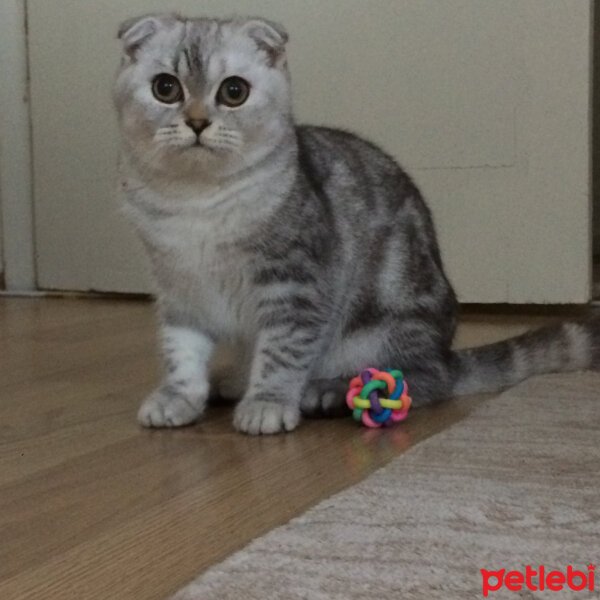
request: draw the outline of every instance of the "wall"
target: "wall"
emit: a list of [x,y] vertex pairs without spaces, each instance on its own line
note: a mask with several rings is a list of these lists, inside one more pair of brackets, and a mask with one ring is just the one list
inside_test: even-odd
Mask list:
[[29,0],[36,227],[39,280],[45,287],[142,291],[147,285],[136,244],[112,205],[118,142],[109,91],[120,52],[115,37],[118,21],[134,14],[175,9],[190,14],[226,15],[235,12],[262,14],[285,23],[291,33],[290,60],[298,120],[347,127],[377,142],[404,164],[422,188],[434,212],[447,268],[463,302],[584,302],[589,298],[590,230],[590,3],[586,0],[449,0],[202,0],[104,0],[100,2]]

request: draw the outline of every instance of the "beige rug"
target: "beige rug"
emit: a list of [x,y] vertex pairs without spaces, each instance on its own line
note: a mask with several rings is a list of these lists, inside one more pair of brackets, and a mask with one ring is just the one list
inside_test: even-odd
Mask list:
[[[524,581],[521,591],[509,591],[505,585],[498,591],[489,591],[489,598],[566,598],[581,599],[600,598],[600,591],[591,591],[587,564],[598,564],[596,590],[600,590],[600,374],[582,373],[532,379],[495,399],[487,400],[463,421],[410,450],[360,484],[325,501],[298,518],[260,538],[219,565],[212,568],[175,596],[176,600],[238,600],[467,599],[483,597],[483,569],[525,572],[528,564],[538,573],[540,565],[566,574],[569,565],[583,572],[588,580],[584,591],[572,591],[565,582],[563,591],[532,591]],[[530,576],[530,586],[539,587],[539,575]],[[489,586],[496,586],[499,582],[490,576]]]

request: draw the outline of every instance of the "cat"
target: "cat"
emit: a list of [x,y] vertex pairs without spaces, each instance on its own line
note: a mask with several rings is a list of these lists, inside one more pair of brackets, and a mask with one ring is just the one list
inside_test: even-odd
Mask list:
[[[194,423],[202,416],[213,386],[240,400],[234,411],[234,428],[253,435],[295,430],[303,415],[333,414],[341,408],[349,379],[364,367],[403,368],[415,407],[460,394],[498,391],[536,373],[594,368],[600,364],[600,319],[559,324],[485,347],[458,351],[452,349],[458,307],[455,294],[445,274],[430,212],[414,182],[395,161],[376,146],[345,131],[295,124],[286,54],[287,34],[282,26],[261,18],[189,19],[174,15],[148,15],[124,22],[118,32],[124,50],[114,89],[122,140],[121,180],[127,210],[147,250],[156,284],[165,371],[163,384],[142,403],[137,419],[146,427],[175,427]],[[213,382],[215,357],[226,345],[237,351],[220,384]]]

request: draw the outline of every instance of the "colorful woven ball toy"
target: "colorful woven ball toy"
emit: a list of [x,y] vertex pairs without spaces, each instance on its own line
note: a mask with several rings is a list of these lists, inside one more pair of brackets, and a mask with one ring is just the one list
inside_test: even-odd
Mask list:
[[361,371],[360,375],[351,380],[349,390],[346,397],[347,405],[353,412],[353,416],[356,421],[362,421],[367,427],[376,428],[389,425],[405,419],[411,404],[407,385],[403,378],[403,373],[399,370],[390,370],[382,371],[372,368],[368,368]]

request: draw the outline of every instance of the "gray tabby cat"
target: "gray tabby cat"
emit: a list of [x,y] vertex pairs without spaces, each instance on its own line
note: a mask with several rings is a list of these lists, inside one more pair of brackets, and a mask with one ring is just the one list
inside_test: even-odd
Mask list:
[[129,212],[147,249],[156,281],[166,367],[164,383],[140,406],[139,421],[153,427],[182,426],[196,421],[204,412],[210,391],[211,365],[217,346],[229,345],[239,352],[221,389],[241,399],[235,410],[234,425],[240,432],[268,434],[295,429],[302,414],[333,413],[342,406],[346,383],[364,366],[404,369],[416,407],[456,394],[499,390],[536,373],[597,367],[600,362],[599,322],[566,323],[482,348],[456,352],[451,349],[458,304],[443,269],[430,213],[414,183],[391,158],[373,145],[341,130],[295,126],[285,48],[288,36],[281,26],[259,19],[208,20],[153,15],[130,20],[119,29],[124,51],[114,95],[120,118],[123,148],[122,180]]

